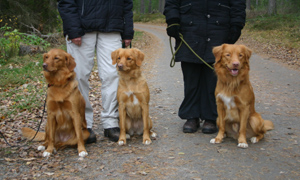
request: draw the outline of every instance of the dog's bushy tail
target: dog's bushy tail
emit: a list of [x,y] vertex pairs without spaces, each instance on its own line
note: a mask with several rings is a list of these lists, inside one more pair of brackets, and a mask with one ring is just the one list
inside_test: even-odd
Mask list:
[[268,120],[264,120],[264,129],[267,131],[274,129],[274,125],[272,121]]
[[25,127],[21,129],[23,137],[24,137],[29,140],[30,140],[35,136],[35,138],[34,137],[33,141],[44,141],[45,139],[45,132],[38,132],[36,136],[35,135],[36,134],[36,131],[30,128]]

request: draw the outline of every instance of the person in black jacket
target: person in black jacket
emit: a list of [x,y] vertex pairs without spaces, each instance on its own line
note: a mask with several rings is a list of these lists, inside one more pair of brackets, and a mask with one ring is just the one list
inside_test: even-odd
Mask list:
[[[245,23],[246,11],[245,13],[246,5],[245,0],[166,0],[164,12],[168,26],[167,30],[167,34],[176,39],[175,49],[177,49],[181,41],[179,33],[182,33],[184,39],[195,52],[206,62],[212,67],[215,60],[212,50],[213,47],[218,46],[224,43],[234,44],[240,36]],[[183,127],[183,132],[188,133],[193,133],[197,131],[200,126],[199,118],[205,121],[202,128],[202,133],[213,133],[217,132],[216,123],[217,116],[216,103],[214,94],[217,78],[213,70],[206,65],[192,53],[190,49],[184,44],[183,44],[178,51],[175,57],[175,62],[181,62],[181,66],[184,80],[184,98],[179,110],[179,117],[187,120]]]
[[60,0],[58,3],[58,9],[63,22],[63,29],[67,44],[67,50],[75,59],[77,65],[75,70],[79,84],[79,88],[86,102],[85,117],[87,121],[87,126],[91,134],[86,143],[92,143],[96,141],[95,133],[92,131],[93,119],[93,109],[89,99],[89,80],[90,74],[94,65],[94,57],[96,52],[98,71],[101,82],[102,107],[101,118],[104,130],[104,135],[114,142],[118,141],[120,131],[118,121],[119,116],[118,111],[118,106],[116,96],[118,84],[118,76],[115,66],[112,65],[111,52],[122,47],[122,40],[126,47],[130,44],[134,34],[133,25],[133,14],[132,12],[133,4],[132,0]]

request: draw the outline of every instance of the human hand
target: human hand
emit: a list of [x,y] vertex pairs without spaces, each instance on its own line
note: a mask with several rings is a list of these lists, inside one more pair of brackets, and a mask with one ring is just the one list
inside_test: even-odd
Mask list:
[[178,24],[174,25],[176,24],[172,24],[167,28],[167,32],[168,36],[173,37],[176,39],[180,39],[179,34],[179,26],[180,28],[179,24],[177,25]]
[[72,39],[71,40],[72,42],[77,45],[80,46],[82,42],[82,38],[80,37]]
[[129,46],[132,40],[130,39],[127,39],[123,40],[123,42],[125,46],[125,47]]
[[241,27],[235,25],[230,28],[230,32],[228,40],[229,45],[230,44],[234,44],[239,38],[241,34]]

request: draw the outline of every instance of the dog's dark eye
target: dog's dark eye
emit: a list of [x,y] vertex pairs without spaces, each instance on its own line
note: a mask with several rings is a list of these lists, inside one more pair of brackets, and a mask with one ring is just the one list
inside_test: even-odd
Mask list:
[[225,55],[228,57],[230,57],[230,54],[228,53]]
[[120,60],[120,57],[116,58],[119,60]]
[[60,58],[56,57],[53,59],[57,60]]
[[243,57],[243,54],[239,54],[239,57]]
[[127,58],[127,60],[131,60],[131,58]]

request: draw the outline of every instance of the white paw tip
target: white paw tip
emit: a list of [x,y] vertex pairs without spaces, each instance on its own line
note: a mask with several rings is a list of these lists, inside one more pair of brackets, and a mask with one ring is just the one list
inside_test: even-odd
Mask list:
[[246,143],[240,143],[239,142],[238,147],[244,148],[248,148],[248,144]]
[[118,141],[118,145],[122,146],[123,144],[124,146],[124,141]]
[[150,140],[146,140],[145,143],[145,145],[150,145],[151,143],[151,141]]
[[43,152],[43,157],[50,157],[51,153],[50,153],[46,151]]
[[154,131],[151,135],[152,138],[156,138],[157,136],[157,135]]
[[253,137],[249,140],[253,143],[257,143],[258,142],[256,137]]
[[39,146],[38,146],[37,150],[41,151],[45,150],[45,146],[41,146],[43,145]]
[[215,138],[214,138],[210,140],[210,143],[215,144]]
[[88,155],[89,154],[85,151],[83,151],[79,153],[79,157],[84,157]]

